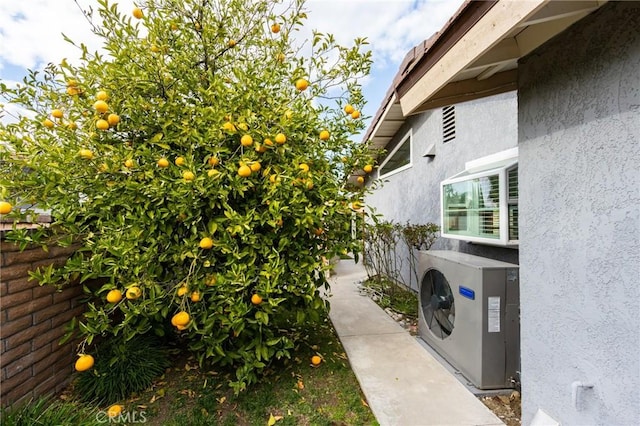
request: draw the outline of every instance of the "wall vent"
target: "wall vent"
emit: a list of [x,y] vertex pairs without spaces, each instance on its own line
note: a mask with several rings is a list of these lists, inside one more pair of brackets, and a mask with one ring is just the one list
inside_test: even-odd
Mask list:
[[455,106],[451,105],[442,108],[443,120],[443,143],[446,143],[455,139],[456,134],[455,129]]

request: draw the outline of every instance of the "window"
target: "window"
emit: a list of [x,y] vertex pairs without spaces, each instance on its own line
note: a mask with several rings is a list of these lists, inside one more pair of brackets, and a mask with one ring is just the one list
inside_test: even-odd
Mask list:
[[493,245],[509,246],[518,244],[518,209],[517,148],[487,158],[468,163],[465,171],[446,180],[441,183],[442,233],[443,237]]
[[443,126],[443,143],[446,143],[455,139],[456,134],[455,123],[455,106],[452,105],[442,108]]
[[412,133],[411,130],[390,150],[390,152],[381,164],[379,171],[379,177],[382,178],[412,167],[411,166],[411,157]]

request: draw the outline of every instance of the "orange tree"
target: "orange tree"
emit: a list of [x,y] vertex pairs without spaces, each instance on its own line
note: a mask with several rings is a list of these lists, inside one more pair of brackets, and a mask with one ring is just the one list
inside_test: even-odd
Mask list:
[[369,72],[370,54],[362,50],[366,40],[356,39],[352,47],[339,46],[331,35],[316,33],[304,43],[292,38],[305,19],[303,3],[245,0],[153,0],[124,13],[104,0],[98,0],[98,8],[85,13],[94,33],[103,39],[103,50],[93,53],[80,43],[81,60],[74,65],[64,60],[58,65],[50,64],[42,73],[30,72],[17,87],[1,86],[4,99],[29,112],[0,127],[3,148],[0,199],[22,207],[4,216],[16,219],[34,214],[30,205],[52,211],[53,226],[35,233],[14,230],[11,238],[24,244],[62,245],[80,242],[82,247],[62,267],[39,270],[33,275],[44,284],[100,279],[103,286],[84,286],[89,298],[88,310],[74,325],[85,338],[78,352],[90,352],[96,336],[115,335],[127,340],[144,333],[168,334],[183,341],[204,361],[237,367],[232,385],[239,392],[273,360],[288,356],[295,343],[295,330],[319,317],[326,306],[320,291],[327,286],[325,259],[360,247],[352,237],[353,204],[362,198],[362,191],[346,184],[354,166],[366,163],[367,147],[350,139],[364,128],[357,109],[364,104],[358,81]]

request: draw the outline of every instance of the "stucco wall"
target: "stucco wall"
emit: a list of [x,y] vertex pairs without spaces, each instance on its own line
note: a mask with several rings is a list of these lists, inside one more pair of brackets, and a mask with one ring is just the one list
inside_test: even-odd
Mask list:
[[[508,93],[456,105],[456,139],[443,144],[442,129],[442,110],[438,109],[409,117],[404,125],[397,133],[393,142],[404,137],[408,131],[412,130],[412,167],[384,179],[384,184],[367,197],[366,203],[374,208],[386,220],[404,224],[408,221],[414,224],[432,222],[440,225],[440,182],[445,179],[464,170],[465,162],[517,146],[517,99],[515,91]],[[439,238],[433,249],[448,249],[470,253],[518,264],[518,250],[473,244],[462,241]],[[423,156],[428,147],[435,142],[436,154],[433,159]],[[408,261],[405,261],[402,274],[407,284],[409,283]],[[412,286],[417,290],[417,285]]]
[[[639,216],[640,196],[640,2],[610,2],[522,60],[519,69],[519,137],[521,325],[523,424],[529,424],[539,408],[564,425],[639,425],[640,421],[640,224]],[[594,388],[580,393],[577,408],[572,402],[572,384],[575,380],[592,384]]]

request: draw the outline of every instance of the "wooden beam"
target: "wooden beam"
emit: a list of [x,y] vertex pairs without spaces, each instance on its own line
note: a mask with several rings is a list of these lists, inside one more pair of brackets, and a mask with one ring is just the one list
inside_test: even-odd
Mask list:
[[412,112],[413,114],[445,106],[511,91],[517,89],[517,69],[498,73],[483,80],[479,80],[475,78],[450,83],[434,94],[425,102]]
[[[467,33],[458,43],[451,47],[447,53],[399,99],[404,115],[413,114],[424,102],[429,100],[448,83],[454,79],[457,74],[476,61],[498,44],[520,23],[535,13],[547,4],[550,0],[532,0],[530,1],[513,1],[499,2],[490,9]],[[493,81],[488,79],[484,82]]]
[[577,14],[588,13],[600,7],[604,2],[601,0],[590,0],[588,1],[553,1],[548,4],[542,9],[526,20],[522,22],[519,26],[524,27],[531,25],[535,25],[546,22],[569,17]]

